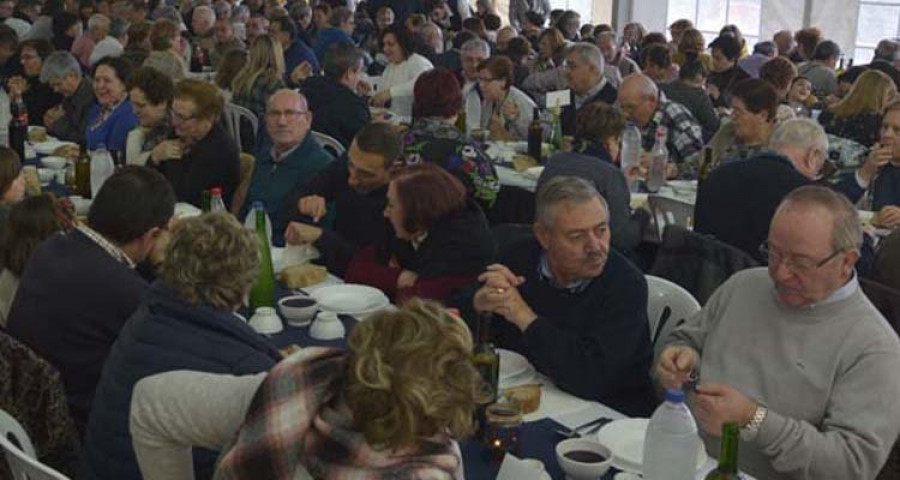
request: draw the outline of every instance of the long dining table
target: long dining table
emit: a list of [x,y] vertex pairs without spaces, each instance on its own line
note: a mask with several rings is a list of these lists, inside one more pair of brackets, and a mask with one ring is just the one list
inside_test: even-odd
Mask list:
[[[535,382],[542,384],[540,405],[537,410],[524,416],[517,457],[540,460],[551,479],[565,479],[565,475],[557,463],[555,451],[556,444],[563,439],[557,431],[561,429],[570,429],[601,417],[617,420],[628,418],[624,415],[598,402],[579,398],[560,389],[548,378],[537,371]],[[476,439],[469,439],[461,443],[465,476],[468,479],[484,480],[496,478],[501,464],[492,458],[491,450]],[[284,330],[268,337],[277,348],[325,346],[343,348],[346,344],[346,337],[333,340],[319,340],[310,336],[310,327],[293,327],[284,322]],[[296,294],[315,295],[315,291],[320,288],[344,283],[330,274],[324,283],[295,291],[280,287],[277,293],[279,298]],[[349,315],[339,315],[348,335],[359,321]],[[697,478],[702,479],[715,465],[715,461],[709,457],[698,473]],[[601,479],[612,480],[618,470],[613,468]]]

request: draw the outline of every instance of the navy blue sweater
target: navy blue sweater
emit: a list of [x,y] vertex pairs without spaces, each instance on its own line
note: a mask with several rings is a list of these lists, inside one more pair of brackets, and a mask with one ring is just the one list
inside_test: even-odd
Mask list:
[[[112,348],[97,389],[84,442],[82,479],[98,479],[138,480],[142,478],[133,452],[129,430],[129,414],[133,388],[138,381],[151,375],[174,370],[190,370],[222,374],[246,375],[268,370],[281,358],[279,352],[242,320],[230,312],[214,310],[207,306],[188,304],[161,283],[156,283],[147,292],[140,307],[124,327]],[[216,455],[203,455],[194,462],[200,478],[209,478]]]
[[[538,267],[543,250],[535,239],[531,238],[511,246],[502,254],[500,262],[525,279],[518,291],[539,318],[523,332],[497,315],[490,329],[496,346],[520,352],[542,373],[550,377],[559,388],[580,397],[598,401],[631,416],[650,416],[656,403],[650,375],[653,352],[650,341],[647,314],[647,285],[643,274],[618,253],[611,251],[602,274],[593,279],[584,291],[576,293],[556,288],[540,277]],[[470,295],[460,305],[464,318],[475,319]]]
[[19,288],[11,309],[8,322],[8,332],[58,368],[65,386],[70,409],[79,431],[83,431],[103,365],[111,347],[125,322],[137,308],[147,284],[136,272],[115,259],[92,240],[76,229],[68,233],[58,234],[48,239],[35,250],[22,275]]

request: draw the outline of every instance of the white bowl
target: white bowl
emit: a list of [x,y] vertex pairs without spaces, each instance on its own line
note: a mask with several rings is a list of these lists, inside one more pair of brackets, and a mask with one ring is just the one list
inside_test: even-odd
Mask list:
[[318,314],[315,321],[310,328],[310,337],[320,340],[333,340],[342,338],[345,334],[345,327],[339,318],[336,313],[323,311]]
[[[609,469],[612,463],[613,455],[609,448],[595,441],[582,438],[572,438],[560,442],[556,447],[556,453],[557,461],[562,470],[566,473],[568,479],[575,480],[595,480],[606,473]],[[574,460],[565,455],[574,451],[585,451],[600,455],[606,460],[595,462],[585,462]]]
[[[289,325],[297,327],[301,327],[309,325],[316,312],[318,309],[318,305],[315,299],[305,295],[295,295],[286,297],[278,301],[279,310]],[[287,304],[293,301],[300,301],[302,300],[309,304],[305,306],[291,306]]]
[[75,208],[75,212],[77,216],[86,216],[88,213],[93,200],[89,199],[86,199],[80,196],[74,195],[69,197],[69,199],[72,203]]
[[38,175],[41,183],[45,185],[50,183],[54,179],[56,174],[54,169],[46,168],[38,168]]
[[43,166],[49,168],[57,170],[65,168],[67,165],[67,159],[63,157],[55,156],[47,156],[40,159]]
[[266,335],[270,335],[283,331],[283,325],[274,308],[270,307],[258,307],[249,321],[250,326],[254,328],[259,333]]

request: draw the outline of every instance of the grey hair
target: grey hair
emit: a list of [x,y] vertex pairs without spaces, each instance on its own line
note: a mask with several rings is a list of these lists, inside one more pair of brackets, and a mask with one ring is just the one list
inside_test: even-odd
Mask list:
[[216,18],[216,14],[212,7],[204,5],[201,5],[194,8],[192,16],[193,19],[193,15],[202,14],[206,14],[212,17],[214,21]]
[[605,66],[605,59],[599,47],[591,43],[583,42],[578,42],[569,47],[566,55],[577,55],[581,62],[594,66],[598,72],[602,74]]
[[470,52],[478,50],[484,53],[489,57],[491,54],[491,50],[489,44],[485,41],[479,38],[475,38],[465,42],[460,48],[460,52],[463,53]]
[[426,22],[421,28],[419,32],[422,37],[427,37],[429,33],[434,33],[442,36],[443,38],[443,33],[439,27],[435,23],[431,22]]
[[769,148],[778,151],[785,147],[802,149],[806,150],[816,147],[821,149],[826,152],[829,145],[827,136],[824,130],[818,122],[807,118],[795,118],[784,121],[780,124],[773,133],[769,142]]
[[557,205],[565,203],[583,204],[595,198],[600,200],[608,219],[609,213],[608,204],[592,183],[580,177],[568,176],[555,176],[543,183],[537,193],[536,200],[535,221],[545,228],[552,229],[555,222],[555,213]]
[[842,251],[852,249],[859,249],[863,241],[863,233],[856,208],[850,202],[845,195],[837,192],[830,188],[816,185],[809,185],[794,190],[786,196],[779,206],[776,214],[790,207],[804,207],[817,206],[827,211],[832,215],[833,221],[831,233],[831,242],[833,251]]
[[879,41],[874,52],[874,59],[878,59],[885,60],[892,63],[900,57],[900,39],[894,38],[886,38]]
[[56,51],[44,59],[40,77],[41,82],[46,83],[60,79],[70,74],[74,74],[80,79],[82,75],[81,68],[78,62],[72,54],[66,51]]
[[110,19],[106,15],[100,14],[93,14],[88,20],[87,26],[89,31],[95,30],[97,28],[110,28]]
[[351,44],[344,42],[338,42],[328,48],[324,56],[323,69],[325,77],[338,83],[341,79],[349,70],[358,69],[363,65],[364,57],[363,51]]

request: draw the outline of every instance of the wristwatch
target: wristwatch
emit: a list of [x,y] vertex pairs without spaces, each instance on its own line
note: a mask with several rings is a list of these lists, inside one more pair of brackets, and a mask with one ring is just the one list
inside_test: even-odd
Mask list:
[[767,415],[768,411],[766,407],[762,405],[758,405],[750,421],[741,428],[741,438],[745,441],[751,441],[755,439],[763,422]]

